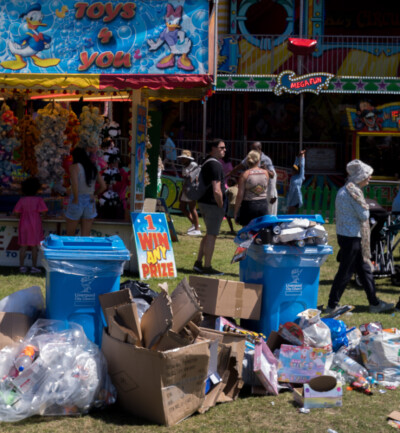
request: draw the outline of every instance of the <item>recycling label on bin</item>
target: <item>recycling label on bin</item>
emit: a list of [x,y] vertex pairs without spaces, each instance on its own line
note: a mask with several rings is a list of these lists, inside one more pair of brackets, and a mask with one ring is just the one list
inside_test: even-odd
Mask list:
[[303,284],[299,282],[301,274],[303,270],[304,269],[296,268],[291,270],[290,275],[291,273],[291,282],[285,284],[285,295],[288,296],[297,296],[302,295]]
[[96,300],[96,294],[92,286],[92,282],[95,280],[96,276],[85,276],[81,278],[81,284],[82,290],[75,293],[74,298],[74,307],[94,307]]

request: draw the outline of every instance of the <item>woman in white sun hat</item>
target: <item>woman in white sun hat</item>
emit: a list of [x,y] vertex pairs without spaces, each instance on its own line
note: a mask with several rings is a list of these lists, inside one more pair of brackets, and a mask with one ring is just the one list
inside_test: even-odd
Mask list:
[[338,242],[340,249],[338,256],[339,268],[333,282],[329,297],[328,306],[324,313],[333,313],[339,306],[339,302],[347,285],[355,272],[359,277],[368,299],[370,313],[379,313],[394,309],[394,304],[386,302],[377,298],[375,284],[372,272],[372,265],[370,259],[370,246],[369,207],[365,200],[362,189],[368,184],[374,169],[360,160],[356,159],[349,162],[346,167],[348,177],[344,186],[338,191],[335,202],[336,212],[336,229]]
[[[196,201],[192,201],[187,197],[185,193],[182,188],[180,199],[180,209],[183,214],[188,218],[192,225],[188,230],[186,234],[193,236],[200,236],[201,234],[198,215],[196,208]],[[191,171],[199,165],[194,161],[190,150],[182,150],[181,155],[178,156],[178,159],[183,166],[182,171],[182,175],[184,179],[188,177]]]

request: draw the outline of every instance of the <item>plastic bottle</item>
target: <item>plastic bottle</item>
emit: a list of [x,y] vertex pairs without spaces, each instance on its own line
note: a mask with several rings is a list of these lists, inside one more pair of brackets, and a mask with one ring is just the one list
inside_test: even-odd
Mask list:
[[14,364],[16,368],[19,372],[21,372],[30,366],[38,356],[38,350],[35,346],[31,345],[26,345],[17,357],[14,362]]
[[357,347],[359,345],[361,338],[361,333],[359,329],[355,327],[353,327],[348,331],[346,332],[348,340],[348,347],[349,349],[353,349]]
[[346,349],[342,348],[337,351],[334,356],[332,365],[332,369],[335,370],[343,371],[345,375],[349,376],[352,378],[364,377],[365,378],[369,376],[368,371],[361,365],[351,358],[346,354]]

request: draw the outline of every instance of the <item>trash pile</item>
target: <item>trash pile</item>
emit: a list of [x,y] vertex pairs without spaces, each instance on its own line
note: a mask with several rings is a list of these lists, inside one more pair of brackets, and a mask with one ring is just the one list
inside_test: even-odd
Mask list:
[[116,391],[107,374],[107,364],[98,346],[88,340],[82,327],[77,324],[69,323],[67,330],[64,322],[38,319],[19,345],[4,348],[0,353],[0,421],[17,421],[33,415],[44,415],[48,416],[65,415],[78,415],[87,413],[91,408],[100,408],[115,402],[116,398]]
[[243,260],[246,256],[247,250],[252,244],[261,245],[304,247],[314,245],[328,245],[328,234],[323,225],[324,221],[321,215],[305,216],[297,218],[290,217],[269,215],[253,219],[248,225],[240,230],[234,240],[238,246],[231,263]]
[[[169,427],[196,413],[204,413],[216,404],[236,401],[243,389],[255,395],[277,395],[285,390],[291,392],[300,412],[307,413],[310,409],[342,406],[343,388],[370,395],[380,387],[380,393],[400,386],[400,329],[383,329],[381,322],[375,322],[348,329],[340,318],[344,311],[334,313],[332,317],[322,317],[318,308],[301,311],[293,321],[282,324],[267,336],[248,329],[243,325],[260,319],[263,285],[197,276],[190,276],[189,281],[183,279],[170,294],[166,283],[159,285],[160,293],[152,291],[146,283],[128,280],[120,285],[120,291],[98,295],[106,325],[103,330],[101,348],[88,340],[82,327],[71,322],[50,320],[39,318],[32,324],[28,322],[18,329],[26,307],[15,313],[0,312],[0,421],[17,421],[33,415],[82,415],[94,408],[104,408],[116,401],[131,414]],[[24,297],[36,303],[34,311],[40,315],[42,302],[38,298],[38,290],[30,288],[24,296],[17,293],[9,296],[20,303]],[[390,423],[400,424],[400,413],[391,413]],[[0,301],[0,306],[9,310],[16,303]]]

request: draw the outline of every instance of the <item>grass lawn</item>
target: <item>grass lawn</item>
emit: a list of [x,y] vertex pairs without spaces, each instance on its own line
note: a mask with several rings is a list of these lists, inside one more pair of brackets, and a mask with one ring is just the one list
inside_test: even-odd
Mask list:
[[[382,393],[377,389],[371,397],[354,391],[344,391],[343,408],[327,409],[314,409],[308,414],[299,413],[289,391],[276,396],[256,397],[244,392],[234,403],[220,404],[202,415],[195,415],[175,426],[168,428],[151,424],[128,414],[114,406],[104,411],[95,412],[85,416],[74,418],[61,417],[57,418],[34,417],[12,424],[0,423],[0,432],[86,432],[136,432],[152,433],[157,432],[205,432],[210,433],[233,432],[247,432],[324,433],[330,428],[340,433],[357,432],[388,432],[395,431],[385,423],[387,414],[393,410],[400,410],[400,390],[386,390]],[[167,280],[172,291],[181,279],[190,275],[201,238],[185,235],[190,223],[182,216],[173,216],[174,223],[180,241],[173,244],[178,276],[177,280]],[[345,324],[352,326],[379,320],[385,328],[400,327],[400,313],[384,314],[370,314],[366,297],[363,290],[351,285],[345,292],[340,303],[351,304],[356,307],[352,313],[344,317]],[[228,224],[224,221],[220,238],[218,238],[212,266],[225,272],[225,278],[239,280],[239,264],[230,264],[235,248]],[[44,289],[45,285],[45,276],[18,275],[16,268],[0,268],[0,297],[33,285],[38,285]],[[334,248],[334,253],[321,267],[318,305],[326,304],[331,284],[337,269],[336,255],[337,249],[335,226],[326,224],[329,235],[329,242]],[[391,285],[390,279],[376,280],[379,298],[389,301],[397,301],[400,293],[400,289]],[[157,291],[157,285],[165,280],[153,280],[148,283]],[[124,275],[120,280],[137,279],[136,275]],[[400,258],[397,250],[395,259],[398,263]],[[200,223],[203,231],[205,225],[201,219]]]

